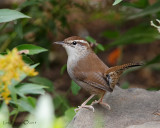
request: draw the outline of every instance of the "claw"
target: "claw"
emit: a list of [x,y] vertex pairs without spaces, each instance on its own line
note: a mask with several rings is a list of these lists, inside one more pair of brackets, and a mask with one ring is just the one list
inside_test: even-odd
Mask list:
[[96,104],[100,104],[106,106],[110,111],[111,109],[111,108],[109,104],[99,101],[95,100],[96,101],[93,101],[91,105]]
[[86,105],[83,107],[91,110],[94,112],[94,107],[91,105]]
[[79,107],[75,109],[74,110],[76,114],[81,108],[81,106],[77,106]]
[[111,108],[109,104],[102,102],[100,102],[100,104],[105,106],[108,107],[108,110],[111,110]]
[[86,108],[92,110],[94,113],[94,107],[91,105],[85,105],[81,106],[77,106],[79,107],[74,110],[76,114],[81,108]]
[[100,102],[96,100],[92,102],[91,105],[93,105],[98,103]]

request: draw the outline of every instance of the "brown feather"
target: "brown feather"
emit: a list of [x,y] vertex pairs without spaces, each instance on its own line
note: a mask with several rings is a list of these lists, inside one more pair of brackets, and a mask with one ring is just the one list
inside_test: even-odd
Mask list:
[[82,40],[87,41],[85,39],[78,36],[72,36],[67,38],[63,41],[75,40]]
[[[108,85],[106,79],[105,80],[103,73],[104,75],[104,72],[108,70],[108,67],[100,60],[96,54],[92,52],[92,53],[89,54],[85,57],[80,60],[77,64],[79,66],[75,66],[74,70],[73,73],[74,71],[74,76],[76,76],[76,78],[74,79],[76,79],[83,82],[89,84],[85,86],[90,86],[90,90],[92,91],[93,87],[97,89],[100,89],[106,91],[112,91],[112,90]],[[86,58],[87,57],[87,60]]]
[[107,78],[108,83],[111,89],[112,88],[113,89],[118,82],[121,74],[122,74],[124,70],[132,67],[140,66],[143,64],[139,63],[127,63],[129,64],[124,64],[119,66],[115,66],[108,69],[105,73],[105,75]]
[[107,74],[114,71],[123,70],[127,69],[131,67],[142,66],[144,64],[140,63],[127,63],[129,64],[124,64],[119,66],[115,66],[108,69],[105,74]]

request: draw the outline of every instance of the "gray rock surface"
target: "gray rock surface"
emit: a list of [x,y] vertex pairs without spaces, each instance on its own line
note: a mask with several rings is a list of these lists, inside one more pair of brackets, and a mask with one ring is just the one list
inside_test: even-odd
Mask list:
[[152,121],[154,122],[149,122],[139,125],[133,125],[126,128],[160,128],[160,120],[159,122],[157,121]]
[[107,93],[104,98],[104,102],[108,103],[111,107],[111,111],[98,104],[94,104],[95,111],[94,113],[90,110],[84,108],[80,110],[66,128],[160,128],[160,91],[149,91],[142,89],[135,88],[129,89],[125,89],[125,90],[118,87],[116,87],[112,93]]

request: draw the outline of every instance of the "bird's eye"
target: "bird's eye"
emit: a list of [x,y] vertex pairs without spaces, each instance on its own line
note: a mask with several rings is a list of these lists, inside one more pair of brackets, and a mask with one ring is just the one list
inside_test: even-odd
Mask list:
[[78,43],[75,41],[73,41],[72,44],[75,45]]

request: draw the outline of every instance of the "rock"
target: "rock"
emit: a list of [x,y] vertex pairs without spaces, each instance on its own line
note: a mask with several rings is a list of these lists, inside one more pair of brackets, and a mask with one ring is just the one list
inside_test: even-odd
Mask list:
[[104,98],[104,102],[108,103],[111,107],[111,110],[109,110],[103,106],[96,104],[94,105],[95,111],[94,113],[90,110],[84,108],[79,111],[72,120],[67,127],[68,128],[156,128],[160,127],[160,91],[148,91],[143,89],[133,88],[129,89],[125,89],[125,90],[118,87],[116,87],[112,93],[107,93]]
[[126,128],[160,128],[160,122],[156,121],[152,121],[154,122],[149,122],[139,125],[133,125]]

